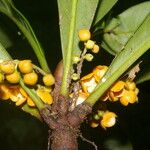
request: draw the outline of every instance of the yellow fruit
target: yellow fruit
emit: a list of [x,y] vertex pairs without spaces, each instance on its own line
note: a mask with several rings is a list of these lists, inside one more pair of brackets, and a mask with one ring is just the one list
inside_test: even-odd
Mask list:
[[100,81],[106,72],[108,68],[107,66],[103,65],[99,65],[93,69],[93,73],[94,77],[98,83]]
[[98,53],[100,48],[99,47],[97,44],[94,44],[92,51],[94,53]]
[[135,92],[131,90],[127,91],[129,90],[124,90],[124,92],[121,98],[120,97],[120,101],[123,105],[127,106],[128,103],[133,103],[137,102],[138,98],[137,100],[137,96]]
[[123,90],[124,86],[125,86],[125,82],[121,81],[119,81],[115,83],[110,90],[114,92],[118,92],[122,90]]
[[3,100],[8,100],[10,98],[10,94],[8,86],[4,84],[0,84],[0,98]]
[[114,92],[110,91],[109,94],[109,100],[114,102],[119,100],[119,99],[115,94]]
[[18,99],[16,103],[14,104],[17,106],[19,106],[23,104],[26,100],[26,98],[24,97],[19,93],[17,96]]
[[93,91],[97,85],[96,81],[93,75],[93,73],[91,73],[81,78],[81,85],[84,92],[89,95],[92,91],[93,93]]
[[79,31],[78,35],[81,42],[82,40],[84,42],[90,39],[91,38],[91,34],[89,30],[87,29],[83,29],[79,30]]
[[23,79],[24,83],[28,85],[33,86],[37,83],[38,79],[38,75],[34,72],[26,74],[23,76]]
[[52,104],[53,100],[53,99],[50,93],[46,91],[43,90],[43,89],[39,89],[36,91],[38,96],[40,97],[43,102],[48,104]]
[[27,98],[28,96],[28,95],[25,90],[21,87],[19,87],[19,90],[22,95]]
[[55,83],[55,79],[53,75],[52,74],[48,74],[44,76],[43,77],[43,82],[45,86],[51,86]]
[[31,60],[23,60],[21,61],[20,61],[18,65],[20,72],[25,74],[30,73],[33,71],[33,66]]
[[116,114],[112,112],[106,111],[103,115],[102,120],[100,122],[101,126],[105,129],[105,128],[114,126],[116,122],[116,119],[117,115]]
[[20,79],[20,73],[16,71],[11,74],[6,75],[5,77],[8,82],[14,84],[19,83]]
[[126,99],[121,97],[120,99],[120,103],[125,106],[127,106],[129,103]]
[[94,128],[98,127],[99,123],[94,121],[91,121],[90,125],[93,129]]
[[95,42],[91,40],[88,40],[85,45],[87,49],[93,49]]
[[0,67],[1,71],[5,74],[12,74],[15,70],[15,64],[11,61],[5,61],[7,62],[2,62],[0,65]]
[[27,104],[31,107],[35,107],[35,104],[29,96],[27,99]]
[[135,90],[136,88],[136,86],[135,82],[131,81],[126,81],[125,87],[129,90]]

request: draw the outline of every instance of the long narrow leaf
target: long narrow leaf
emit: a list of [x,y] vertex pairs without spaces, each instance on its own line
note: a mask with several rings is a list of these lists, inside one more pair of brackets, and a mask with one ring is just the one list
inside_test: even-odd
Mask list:
[[43,69],[44,70],[48,72],[50,71],[45,58],[44,52],[34,33],[32,28],[27,20],[16,8],[13,4],[11,0],[0,0],[0,12],[3,13],[13,21],[23,33],[32,47],[37,57],[40,64]]

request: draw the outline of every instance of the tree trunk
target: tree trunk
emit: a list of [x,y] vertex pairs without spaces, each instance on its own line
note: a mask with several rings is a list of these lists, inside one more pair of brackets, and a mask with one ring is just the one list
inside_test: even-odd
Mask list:
[[67,127],[66,128],[55,130],[53,131],[51,141],[52,139],[51,150],[78,150],[77,137],[77,132]]
[[62,104],[59,103],[59,112],[60,113],[56,114],[53,112],[50,111],[53,109],[44,109],[41,111],[41,115],[46,123],[47,123],[49,127],[52,131],[52,134],[50,140],[51,140],[50,145],[51,143],[51,150],[78,150],[78,146],[77,139],[79,135],[79,128],[81,124],[85,119],[87,114],[91,113],[92,109],[89,105],[85,104],[82,104],[74,109],[73,111],[64,111],[65,106],[68,101],[64,100],[60,102],[64,103],[62,108]]

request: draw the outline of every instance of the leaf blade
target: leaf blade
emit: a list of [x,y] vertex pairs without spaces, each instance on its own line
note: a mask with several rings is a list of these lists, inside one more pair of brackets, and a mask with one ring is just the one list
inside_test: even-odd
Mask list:
[[89,105],[94,105],[95,103],[114,82],[130,67],[134,62],[150,48],[150,30],[148,30],[150,25],[150,13],[146,18],[142,25],[140,27],[135,33],[134,35],[128,42],[125,46],[125,47],[121,52],[117,54],[115,58],[112,62],[108,70],[104,76],[102,80],[98,85],[93,93],[87,98],[86,103],[91,104]]
[[101,20],[111,9],[117,2],[119,0],[101,0],[99,3],[99,4],[96,15],[94,19],[93,26],[96,25],[100,20],[101,22]]
[[124,47],[128,41],[134,34],[136,31],[140,26],[144,20],[150,12],[150,2],[148,1],[134,6],[128,9],[119,15],[115,18],[113,18],[105,28],[104,31],[103,41],[109,46],[108,52],[112,51],[112,53],[118,54]]

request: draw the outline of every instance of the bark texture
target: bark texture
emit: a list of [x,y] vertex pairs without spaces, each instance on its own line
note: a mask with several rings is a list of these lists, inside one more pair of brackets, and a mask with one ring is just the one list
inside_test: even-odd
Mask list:
[[[44,120],[52,131],[51,140],[51,150],[78,150],[78,146],[77,139],[79,135],[78,133],[79,133],[80,124],[86,119],[86,115],[90,113],[91,113],[91,107],[85,104],[82,104],[74,109],[73,111],[66,111],[66,107],[68,107],[67,103],[70,101],[65,99],[61,97],[59,101],[58,101],[59,106],[57,108],[56,105],[52,106],[56,109],[53,110],[53,108],[48,108],[41,111],[41,114]],[[59,103],[61,102],[62,104]],[[68,108],[67,110],[69,110]]]

